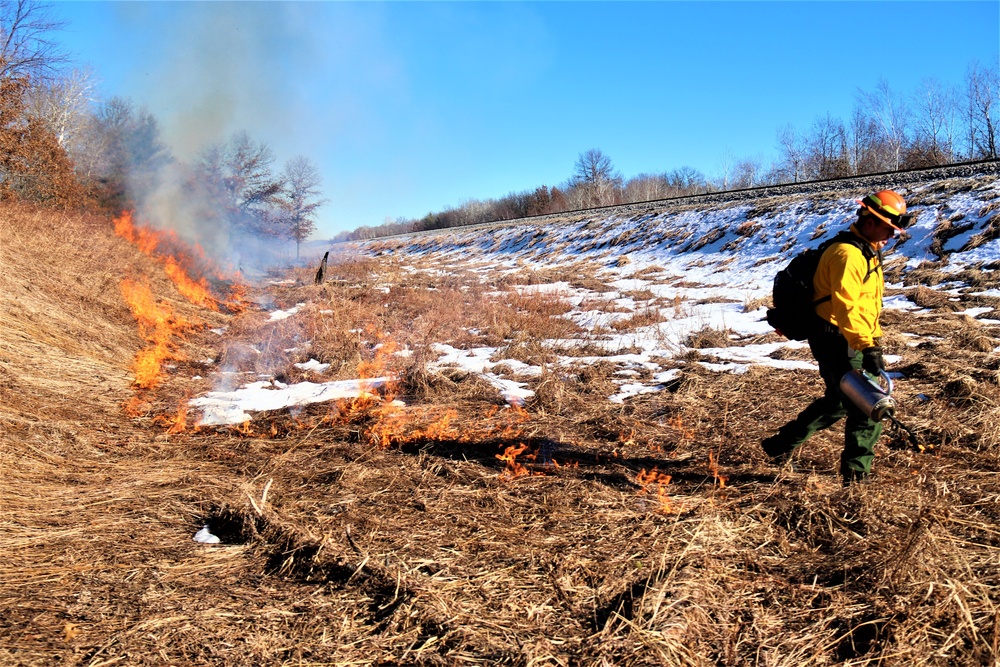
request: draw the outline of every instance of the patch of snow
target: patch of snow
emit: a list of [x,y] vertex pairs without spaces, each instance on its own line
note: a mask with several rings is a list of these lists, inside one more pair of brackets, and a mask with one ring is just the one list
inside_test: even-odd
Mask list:
[[973,307],[975,308],[970,308],[963,311],[959,311],[955,314],[960,315],[966,315],[970,317],[976,318],[980,315],[993,311],[995,309],[992,307]]
[[909,300],[905,295],[898,294],[883,299],[883,308],[888,309],[916,312],[930,312],[929,309],[923,308]]
[[288,318],[298,313],[301,308],[306,305],[303,303],[299,303],[294,307],[286,311],[278,310],[272,311],[269,317],[269,321],[280,321]]
[[524,285],[515,285],[514,290],[521,294],[553,294],[569,293],[573,291],[572,286],[567,282],[558,281],[551,283]]
[[304,382],[288,385],[278,382],[258,381],[232,391],[213,391],[189,401],[189,405],[202,410],[204,416],[197,424],[207,426],[240,424],[248,421],[253,417],[248,413],[281,410],[314,403],[354,398],[370,394],[370,390],[377,389],[390,380],[386,376],[374,379],[337,381],[319,384],[310,382]]
[[294,366],[299,369],[318,373],[322,373],[331,367],[329,363],[322,363],[315,359],[311,359],[306,362],[299,363],[295,363]]
[[512,405],[522,405],[526,399],[534,395],[533,391],[526,388],[526,384],[501,378],[490,371],[496,366],[506,366],[518,374],[537,375],[541,374],[541,368],[528,365],[516,360],[502,360],[494,362],[490,361],[491,356],[496,352],[496,348],[485,347],[468,350],[460,350],[449,345],[437,343],[433,346],[442,356],[435,362],[429,364],[429,368],[436,369],[447,367],[456,367],[478,375],[498,389],[505,401]]
[[220,538],[209,531],[208,525],[204,525],[201,529],[194,534],[193,541],[203,544],[218,544],[221,542]]

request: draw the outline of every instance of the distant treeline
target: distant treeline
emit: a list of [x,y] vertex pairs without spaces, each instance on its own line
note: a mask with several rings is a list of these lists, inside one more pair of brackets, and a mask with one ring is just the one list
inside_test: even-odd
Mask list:
[[769,164],[761,157],[737,158],[724,155],[720,173],[711,178],[689,166],[625,179],[614,169],[611,159],[597,148],[581,153],[567,182],[551,187],[543,185],[528,191],[511,193],[498,199],[468,200],[460,205],[416,219],[401,218],[339,234],[334,241],[360,240],[395,234],[448,228],[600,206],[639,202],[702,193],[866,174],[948,164],[965,160],[997,158],[1000,123],[1000,70],[974,62],[969,65],[961,89],[932,79],[924,80],[917,90],[906,96],[898,95],[884,79],[871,91],[858,91],[851,117],[845,121],[826,113],[805,130],[786,125],[776,131],[777,158]]

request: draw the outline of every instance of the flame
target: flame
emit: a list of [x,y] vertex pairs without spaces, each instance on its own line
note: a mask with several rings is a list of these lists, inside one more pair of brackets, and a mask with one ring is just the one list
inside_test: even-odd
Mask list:
[[453,410],[448,410],[440,419],[430,424],[426,427],[421,435],[423,438],[431,440],[444,440],[455,439],[458,435],[458,431],[451,427],[451,422],[458,414]]
[[183,358],[176,349],[175,337],[182,338],[185,331],[193,326],[182,317],[176,316],[166,304],[156,302],[148,285],[126,278],[120,284],[121,291],[133,315],[137,321],[140,335],[149,345],[138,353],[132,364],[135,385],[141,389],[150,389],[156,386],[161,378],[161,369],[164,361]]
[[715,483],[720,489],[725,487],[728,478],[720,474],[719,475],[718,462],[714,455],[714,453],[710,448],[709,453],[709,468]]
[[133,225],[131,211],[124,211],[118,218],[114,218],[113,222],[116,235],[125,239],[134,244],[143,254],[150,255],[154,252],[159,244],[159,238],[157,234],[148,228],[138,228]]
[[191,397],[186,397],[180,404],[176,413],[174,416],[161,415],[156,417],[154,421],[159,424],[167,427],[167,434],[176,434],[184,432],[187,427],[188,399]]
[[663,485],[669,484],[672,479],[671,475],[659,472],[656,467],[647,472],[643,468],[637,475],[636,480],[642,487],[639,493],[645,493],[649,484],[655,483]]
[[[161,231],[134,224],[132,212],[126,211],[113,220],[115,234],[133,244],[144,254],[156,260],[181,294],[192,303],[218,312],[223,301],[212,294],[206,274],[211,271],[222,284],[231,284],[231,291],[224,305],[231,312],[240,312],[246,308],[245,287],[235,280],[228,279],[214,269],[199,246],[186,244],[173,231]],[[176,344],[193,325],[182,317],[175,315],[168,305],[156,301],[148,284],[124,278],[119,287],[138,325],[140,335],[148,345],[137,354],[131,366],[134,376],[134,385],[141,391],[154,389],[162,379],[162,367],[166,361],[183,359]],[[160,415],[155,421],[168,426],[168,433],[181,433],[187,428],[186,401],[175,416]],[[125,407],[126,413],[133,417],[139,416],[144,406],[143,399],[137,396]]]
[[371,360],[363,360],[358,364],[357,372],[360,379],[368,379],[384,375],[391,359],[398,349],[397,345],[392,341],[381,340],[373,348],[374,354]]
[[[115,234],[135,245],[142,253],[155,259],[162,264],[167,275],[174,283],[181,294],[194,304],[219,312],[222,301],[229,312],[241,312],[246,309],[245,287],[240,284],[241,277],[237,273],[229,279],[213,267],[213,263],[208,259],[200,246],[186,243],[171,230],[155,230],[145,226],[135,226],[132,211],[125,211],[113,221]],[[205,273],[212,273],[218,281],[231,284],[230,293],[223,299],[212,295]]]
[[392,405],[398,383],[398,378],[383,383],[376,389],[373,379],[393,376],[389,369],[389,364],[397,350],[397,345],[392,340],[386,340],[383,334],[370,330],[369,334],[379,342],[372,347],[373,353],[370,359],[363,359],[359,362],[356,373],[361,382],[358,396],[348,401],[342,401],[335,404],[334,414],[344,421],[351,421],[372,412],[378,421],[394,418],[398,408]]
[[638,495],[643,495],[647,493],[651,484],[656,484],[658,505],[657,512],[663,514],[678,514],[684,510],[684,505],[675,505],[673,501],[667,493],[667,488],[672,479],[671,475],[659,472],[655,467],[648,472],[644,469],[640,470],[636,477],[636,481],[641,485]]
[[508,446],[502,455],[496,454],[496,458],[505,463],[505,468],[501,475],[501,479],[507,481],[511,481],[519,477],[529,475],[530,471],[524,466],[516,461],[516,457],[522,453],[527,449],[527,445],[519,442],[519,446]]
[[[498,426],[499,431],[494,436],[502,440],[512,440],[521,437],[523,430],[522,425],[530,419],[530,415],[521,406],[515,405],[510,405],[508,410],[499,413],[502,419],[503,423]],[[498,409],[494,409],[489,416],[493,416],[498,414]]]
[[673,416],[667,420],[667,425],[679,432],[678,433],[681,440],[693,440],[695,434],[694,430],[686,428],[680,415]]
[[672,500],[667,494],[667,487],[664,483],[658,486],[657,493],[659,504],[658,512],[662,514],[676,514],[681,512],[685,508],[682,506],[675,506]]
[[131,418],[139,417],[144,412],[147,407],[143,400],[140,396],[136,395],[131,398],[124,406],[124,410],[127,416]]
[[233,274],[229,297],[224,305],[230,313],[237,314],[243,312],[249,307],[249,303],[247,293],[247,288],[243,281],[242,275],[238,272]]
[[[367,430],[366,438],[380,450],[415,442],[460,440],[460,433],[450,425],[458,414],[452,409],[447,409],[445,413],[422,428],[412,426],[416,418],[408,414],[400,407],[390,403],[375,409],[376,423]],[[430,413],[430,410],[424,410],[424,416]]]
[[203,278],[196,281],[188,277],[186,272],[172,256],[163,257],[164,269],[168,277],[173,281],[179,292],[192,303],[217,311],[219,310],[218,302],[209,292],[207,281]]
[[[398,349],[397,345],[379,332],[369,331],[369,335],[379,342],[371,347],[372,355],[358,364],[357,373],[361,381],[362,390],[357,398],[336,402],[325,419],[337,423],[364,423],[360,436],[363,441],[383,450],[396,446],[434,441],[459,443],[495,439],[511,441],[524,436],[522,424],[530,419],[529,413],[521,406],[511,405],[502,411],[500,406],[493,406],[472,425],[464,424],[459,428],[457,410],[450,408],[431,407],[413,408],[393,400],[399,381],[389,367]],[[519,442],[519,446],[507,446],[503,454],[495,455],[506,464],[500,476],[506,481],[533,473],[515,458],[527,450],[527,445]],[[373,383],[364,382],[376,377],[393,379],[379,386],[377,394]],[[533,459],[535,455],[529,454],[524,458]],[[553,461],[552,468],[559,468],[558,464]]]

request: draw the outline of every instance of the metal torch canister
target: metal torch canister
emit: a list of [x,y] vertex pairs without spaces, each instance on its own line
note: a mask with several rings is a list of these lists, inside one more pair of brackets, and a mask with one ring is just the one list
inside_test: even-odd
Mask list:
[[880,377],[885,381],[886,385],[884,389],[873,377],[860,370],[852,370],[844,375],[840,382],[840,388],[843,394],[872,420],[877,422],[894,415],[896,402],[891,395],[893,387],[891,380],[884,371],[880,371]]

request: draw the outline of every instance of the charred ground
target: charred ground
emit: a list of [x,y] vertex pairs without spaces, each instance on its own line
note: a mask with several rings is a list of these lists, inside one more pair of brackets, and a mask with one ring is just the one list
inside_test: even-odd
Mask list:
[[[613,365],[597,363],[565,373],[552,367],[531,383],[537,394],[522,412],[503,407],[495,389],[471,373],[428,371],[431,343],[506,345],[505,355],[546,365],[553,353],[539,341],[566,335],[559,300],[543,297],[489,298],[518,281],[563,280],[600,288],[593,267],[582,264],[552,273],[492,278],[427,258],[418,272],[391,258],[331,262],[326,286],[312,285],[313,269],[285,272],[252,296],[283,308],[305,303],[304,316],[275,323],[256,310],[229,316],[189,305],[153,262],[113,235],[109,220],[7,208],[0,214],[0,292],[3,339],[0,345],[0,538],[5,556],[0,568],[0,664],[258,664],[767,665],[887,664],[994,665],[1000,655],[1000,512],[997,329],[955,313],[955,305],[988,297],[937,292],[931,273],[908,287],[934,311],[920,316],[894,310],[886,319],[887,345],[901,360],[914,400],[901,406],[908,423],[939,448],[928,456],[883,441],[878,450],[879,484],[845,492],[835,476],[840,430],[819,435],[802,455],[807,474],[780,470],[764,461],[756,442],[821,390],[814,373],[754,367],[743,375],[719,374],[688,363],[667,390],[612,405]],[[296,415],[258,414],[247,431],[196,428],[168,434],[169,419],[188,396],[210,388],[208,359],[227,360],[238,370],[301,380],[293,362],[312,356],[331,364],[331,377],[357,377],[359,364],[375,362],[374,343],[388,340],[414,352],[387,362],[402,378],[403,417],[386,415],[379,402],[311,406]],[[123,276],[143,277],[159,299],[193,324],[158,387],[137,397],[129,365],[145,344],[118,287]],[[190,536],[205,523],[223,540],[220,546],[196,545]],[[748,342],[706,330],[699,349]],[[929,340],[910,348],[899,332],[920,329]]]

